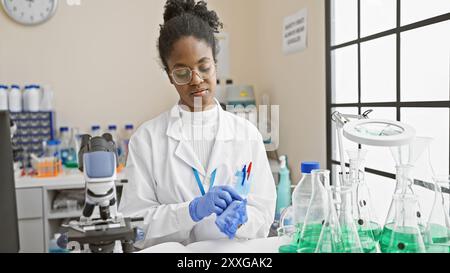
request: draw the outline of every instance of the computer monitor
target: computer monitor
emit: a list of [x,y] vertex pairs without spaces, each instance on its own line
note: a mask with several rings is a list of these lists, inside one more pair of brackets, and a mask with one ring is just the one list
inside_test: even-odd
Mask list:
[[19,236],[17,210],[15,185],[13,165],[13,157],[11,141],[9,112],[5,111],[0,111],[0,217],[1,221],[0,228],[0,253],[8,253],[19,252],[20,247],[19,242]]

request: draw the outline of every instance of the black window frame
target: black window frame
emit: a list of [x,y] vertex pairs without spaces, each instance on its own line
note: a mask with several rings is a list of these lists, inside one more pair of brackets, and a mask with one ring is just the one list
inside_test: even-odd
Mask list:
[[[358,107],[358,114],[361,114],[361,108],[368,107],[396,107],[396,120],[401,121],[401,108],[449,108],[450,114],[450,96],[448,101],[424,101],[402,102],[401,99],[401,34],[407,31],[424,27],[450,20],[450,12],[448,13],[426,19],[402,26],[401,23],[401,0],[397,0],[396,23],[396,27],[388,30],[365,37],[361,37],[361,0],[357,0],[357,39],[332,46],[331,36],[332,38],[331,27],[332,20],[331,16],[332,0],[325,0],[325,5],[326,57],[326,114],[327,154],[327,168],[332,170],[333,165],[339,165],[340,162],[332,159],[332,136],[333,132],[331,116],[333,107]],[[381,102],[361,103],[361,43],[396,34],[396,102]],[[337,49],[347,47],[353,45],[357,45],[358,75],[358,103],[332,103],[332,52]],[[366,172],[395,180],[395,174],[370,168],[365,168]],[[430,189],[434,189],[433,183],[415,179],[414,184]],[[449,171],[450,169],[450,152],[449,154]],[[449,136],[450,134],[450,124],[449,126]]]

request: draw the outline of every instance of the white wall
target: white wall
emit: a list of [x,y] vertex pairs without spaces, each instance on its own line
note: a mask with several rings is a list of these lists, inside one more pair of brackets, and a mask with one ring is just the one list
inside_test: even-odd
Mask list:
[[165,73],[159,67],[157,59],[156,41],[159,33],[159,24],[162,23],[163,0],[136,0],[124,2],[117,0],[83,0],[81,6],[68,6],[65,1],[59,1],[59,7],[54,17],[43,25],[32,27],[24,27],[9,20],[4,13],[0,13],[0,82],[8,84],[17,83],[22,85],[30,83],[50,84],[56,93],[54,103],[59,123],[86,129],[93,123],[104,125],[114,122],[121,125],[127,122],[139,123],[160,113],[176,102],[177,95],[166,79]]
[[[300,0],[296,1],[284,0],[279,1],[265,0],[257,0],[260,6],[257,29],[258,33],[257,44],[260,91],[270,93],[273,104],[280,104],[280,143],[279,154],[288,154],[293,183],[298,182],[300,175],[300,161],[320,161],[322,169],[326,167],[326,114],[325,41],[325,2],[321,0]],[[284,17],[295,13],[305,7],[308,11],[308,47],[304,51],[288,55],[282,54],[282,24]]]

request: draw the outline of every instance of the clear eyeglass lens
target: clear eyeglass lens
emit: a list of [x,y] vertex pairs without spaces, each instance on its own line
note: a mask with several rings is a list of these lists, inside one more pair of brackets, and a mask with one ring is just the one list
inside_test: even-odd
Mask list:
[[193,73],[197,73],[198,76],[203,80],[204,80],[210,77],[214,71],[214,65],[205,65],[207,66],[200,67],[198,72],[190,69],[191,68],[180,68],[173,70],[172,74],[176,83],[180,85],[182,85],[190,83],[192,79]]

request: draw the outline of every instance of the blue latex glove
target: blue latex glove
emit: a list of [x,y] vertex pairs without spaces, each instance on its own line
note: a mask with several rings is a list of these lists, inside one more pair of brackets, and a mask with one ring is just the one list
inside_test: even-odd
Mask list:
[[193,221],[197,222],[210,215],[214,213],[220,215],[234,200],[242,201],[242,199],[238,193],[230,186],[215,186],[208,191],[204,196],[195,198],[189,205],[189,212]]
[[241,201],[234,201],[221,215],[217,217],[215,222],[220,231],[227,235],[229,239],[233,239],[240,225],[246,223],[248,219],[246,210],[247,200]]

